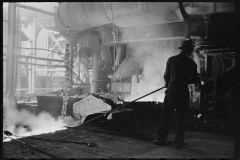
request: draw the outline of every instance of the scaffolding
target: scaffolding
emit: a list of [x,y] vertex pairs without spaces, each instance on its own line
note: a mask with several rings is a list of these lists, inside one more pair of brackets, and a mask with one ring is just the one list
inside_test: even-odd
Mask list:
[[[65,50],[60,44],[60,42],[65,40],[62,35],[60,38],[55,38],[54,34],[57,34],[57,32],[50,30],[44,28],[42,24],[38,21],[37,17],[33,16],[31,35],[27,29],[20,29],[19,16],[19,8],[23,8],[34,12],[38,12],[50,16],[54,16],[54,13],[46,11],[36,8],[24,5],[17,3],[8,3],[8,20],[4,20],[7,22],[8,35],[7,36],[8,39],[7,46],[3,46],[5,51],[7,48],[7,53],[3,53],[3,61],[7,63],[4,72],[7,74],[3,77],[6,84],[3,89],[5,96],[9,97],[19,96],[17,95],[25,93],[28,94],[32,94],[40,92],[50,92],[62,89],[59,87],[48,86],[44,87],[40,87],[36,85],[36,76],[37,72],[47,72],[47,76],[49,76],[51,80],[50,82],[53,81],[54,72],[58,72],[60,77],[64,75],[62,70],[60,68],[66,67],[64,65],[63,57]],[[39,31],[36,25],[41,26],[40,32],[42,29],[46,31],[46,48],[42,48],[38,47],[38,37]],[[23,47],[22,42],[20,38],[20,34],[26,34],[26,36],[29,40],[31,46]],[[26,75],[27,79],[22,81],[22,83],[28,80],[28,86],[22,87],[21,83],[22,75]],[[42,54],[40,57],[38,52],[44,52],[48,54],[44,57]],[[53,45],[50,48],[49,41],[51,41]],[[28,54],[21,54],[26,51]],[[55,58],[57,54],[59,58]],[[24,68],[24,72],[20,69]]]

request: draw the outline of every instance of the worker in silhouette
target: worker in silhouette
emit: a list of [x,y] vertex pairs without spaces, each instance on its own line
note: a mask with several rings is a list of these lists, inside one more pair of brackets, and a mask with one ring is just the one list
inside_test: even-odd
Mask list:
[[179,48],[181,50],[180,54],[171,57],[167,60],[165,74],[164,72],[165,87],[167,88],[165,92],[164,105],[162,112],[161,120],[158,128],[157,139],[153,143],[160,146],[164,146],[167,145],[166,141],[171,124],[172,117],[175,110],[176,109],[178,125],[177,123],[177,132],[175,138],[175,147],[180,149],[183,144],[185,135],[185,126],[189,101],[189,95],[188,84],[198,83],[198,79],[197,66],[195,62],[189,57],[193,51],[193,47],[191,40],[184,40]]

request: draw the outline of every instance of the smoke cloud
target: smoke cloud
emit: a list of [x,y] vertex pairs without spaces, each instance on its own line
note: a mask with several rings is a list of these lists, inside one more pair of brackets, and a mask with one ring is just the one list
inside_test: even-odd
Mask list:
[[[125,30],[122,30],[121,35],[122,39],[126,40],[130,39],[137,40],[134,42],[127,42],[127,58],[134,58],[137,63],[138,70],[141,71],[138,75],[139,80],[136,85],[137,90],[136,92],[137,98],[164,86],[164,78],[163,78],[166,67],[166,63],[169,57],[176,55],[181,51],[177,50],[181,43],[182,39],[156,40],[146,40],[150,35],[157,32],[154,27],[149,28],[147,27],[134,28]],[[158,101],[163,102],[165,94],[165,89],[164,89],[154,94],[148,96],[138,101]],[[127,100],[133,100],[129,96]],[[137,37],[133,37],[133,35],[137,35]],[[143,39],[141,41],[138,37]]]
[[57,130],[66,129],[67,123],[68,120],[69,122],[69,119],[65,120],[60,117],[56,119],[52,117],[49,113],[45,112],[42,112],[37,115],[33,113],[32,113],[25,109],[19,110],[18,109],[14,100],[9,100],[5,98],[4,97],[3,110],[3,129],[9,131],[15,135],[20,136],[25,136],[36,135],[49,132],[52,132]]
[[[165,69],[166,63],[166,58],[163,51],[156,46],[157,44],[156,42],[151,44],[146,44],[146,42],[139,42],[140,47],[135,49],[136,52],[133,53],[135,53],[134,57],[138,57],[136,58],[141,65],[140,66],[142,72],[139,76],[139,83],[137,83],[137,89],[138,87],[137,93],[138,97],[142,96],[159,88],[163,86],[164,85],[164,81],[163,77]],[[162,102],[164,97],[164,93],[165,89],[154,94],[148,96],[142,99],[141,101],[160,101]]]

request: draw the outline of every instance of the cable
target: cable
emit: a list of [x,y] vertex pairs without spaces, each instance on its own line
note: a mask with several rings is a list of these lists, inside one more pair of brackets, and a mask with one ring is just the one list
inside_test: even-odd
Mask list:
[[65,140],[57,139],[44,138],[30,137],[28,138],[33,139],[41,140],[52,141],[56,141],[65,142],[72,143],[81,144],[85,144],[89,147],[92,147],[97,145],[97,143],[93,142],[78,142]]
[[[41,48],[37,48],[35,49],[37,50],[43,50],[56,53],[64,55],[64,53],[59,52],[46,49]],[[22,49],[26,49],[26,50],[30,49],[34,49],[36,48],[31,48],[20,47],[16,47],[14,48]]]
[[4,133],[7,137],[8,138],[9,138],[14,141],[18,143],[27,148],[38,151],[39,152],[49,156],[53,158],[59,158],[53,155],[38,149],[27,144],[23,142],[16,140],[9,136],[14,135],[12,133],[8,131],[4,131]]

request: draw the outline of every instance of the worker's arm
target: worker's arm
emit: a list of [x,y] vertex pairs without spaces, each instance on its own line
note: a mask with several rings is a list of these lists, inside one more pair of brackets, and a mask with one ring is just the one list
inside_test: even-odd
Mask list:
[[166,64],[166,69],[164,75],[165,85],[163,86],[167,88],[169,84],[171,76],[171,71],[170,60],[169,58]]
[[200,86],[201,83],[200,80],[198,76],[197,67],[196,63],[194,62],[192,66],[192,74],[189,80],[189,84],[197,84],[195,85]]

